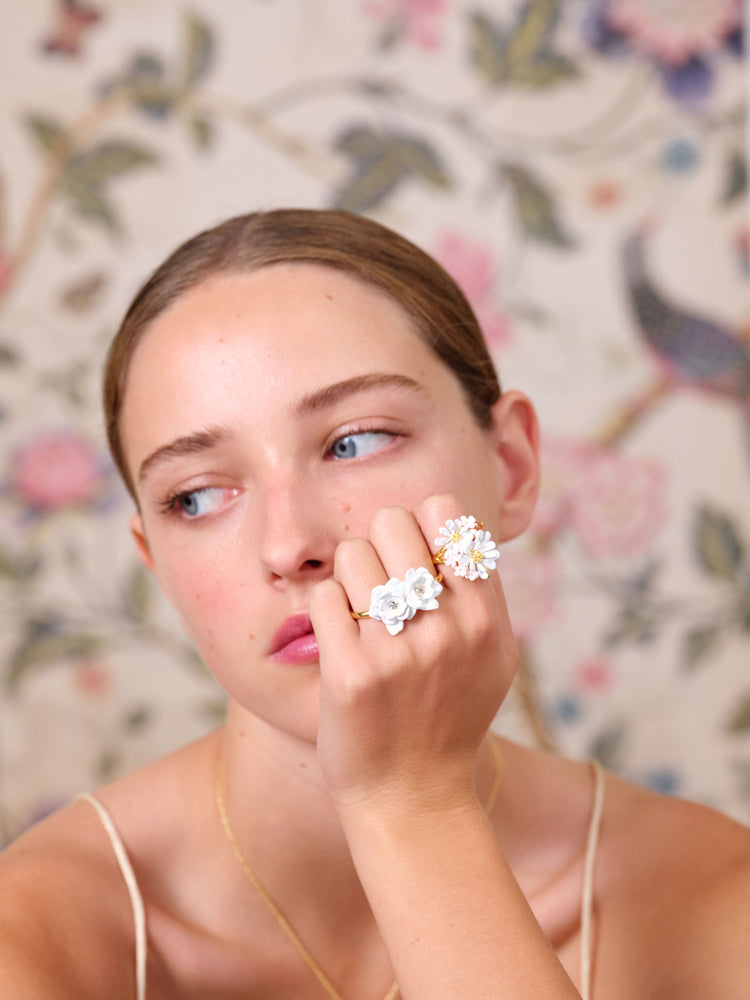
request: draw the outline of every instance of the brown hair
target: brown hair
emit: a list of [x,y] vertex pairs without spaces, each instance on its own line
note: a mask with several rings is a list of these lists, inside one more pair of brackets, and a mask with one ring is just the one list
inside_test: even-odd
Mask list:
[[492,422],[491,408],[502,390],[473,310],[455,282],[433,258],[400,235],[378,223],[350,212],[306,209],[284,209],[238,216],[199,234],[178,247],[150,277],[133,300],[110,347],[106,362],[103,395],[107,434],[112,456],[133,498],[136,492],[126,464],[119,424],[133,352],[152,322],[181,296],[212,275],[250,273],[275,264],[309,262],[339,269],[388,294],[409,315],[423,339],[458,378],[477,424],[487,428]]

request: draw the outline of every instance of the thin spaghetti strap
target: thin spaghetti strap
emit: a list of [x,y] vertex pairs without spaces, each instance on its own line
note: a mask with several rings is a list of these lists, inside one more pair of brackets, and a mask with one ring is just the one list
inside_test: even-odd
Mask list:
[[146,1000],[146,964],[147,942],[144,905],[131,863],[119,834],[109,813],[96,797],[87,793],[82,793],[76,797],[88,802],[94,807],[109,838],[130,896],[134,919],[135,935],[136,1000]]
[[592,924],[593,906],[594,871],[599,839],[604,800],[605,782],[603,770],[597,761],[591,761],[594,777],[594,798],[587,839],[581,907],[581,992],[582,1000],[590,1000],[593,928]]

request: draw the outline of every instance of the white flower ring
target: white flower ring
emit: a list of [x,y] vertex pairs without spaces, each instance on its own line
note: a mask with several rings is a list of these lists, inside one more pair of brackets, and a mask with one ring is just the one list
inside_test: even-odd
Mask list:
[[489,531],[485,530],[482,522],[478,522],[473,516],[463,516],[457,519],[449,519],[441,529],[435,543],[439,548],[432,561],[437,565],[444,564],[452,568],[456,576],[465,578],[471,581],[478,579],[487,579],[491,570],[495,569],[500,554]]
[[436,577],[425,567],[408,569],[404,580],[393,577],[385,584],[376,586],[372,589],[369,609],[365,612],[349,612],[355,620],[369,618],[383,622],[391,635],[396,635],[402,631],[405,623],[413,618],[417,611],[430,611],[438,608],[438,596],[442,593],[441,576]]
[[403,580],[393,577],[386,584],[377,586],[372,589],[370,606],[368,610],[367,617],[383,622],[391,635],[396,635],[403,629],[405,621],[412,619],[416,612],[416,608],[407,603]]
[[438,606],[437,598],[443,589],[439,579],[432,575],[430,571],[422,566],[418,568],[407,570],[406,576],[403,585],[404,592],[407,603],[416,610],[435,610]]
[[[438,608],[438,597],[442,593],[441,574],[436,577],[425,567],[408,569],[403,580],[392,576],[385,584],[375,586],[372,590],[369,609],[361,612],[351,611],[351,617],[356,620],[368,618],[383,622],[391,635],[397,635],[403,630],[405,622],[410,621],[418,611],[430,611]],[[456,576],[465,578],[470,581],[489,578],[490,571],[495,569],[500,554],[491,535],[475,517],[470,515],[447,520],[434,542],[439,548],[432,561],[436,565],[444,564],[452,568]]]

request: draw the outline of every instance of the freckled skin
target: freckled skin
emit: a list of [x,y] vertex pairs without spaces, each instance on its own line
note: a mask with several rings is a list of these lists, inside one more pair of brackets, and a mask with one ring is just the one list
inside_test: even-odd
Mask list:
[[[155,320],[133,357],[121,426],[127,459],[135,477],[144,458],[161,446],[206,427],[228,427],[233,442],[221,451],[173,458],[138,489],[141,513],[133,525],[141,550],[211,670],[232,698],[274,724],[314,741],[318,711],[317,666],[282,672],[268,658],[272,638],[287,617],[306,611],[312,584],[331,574],[337,545],[345,538],[368,536],[371,517],[381,507],[399,505],[411,510],[429,496],[451,492],[492,527],[506,473],[494,450],[492,435],[472,422],[459,381],[422,341],[401,309],[385,295],[340,273],[315,265],[294,265],[211,279],[181,297]],[[293,407],[310,392],[371,373],[395,373],[419,383],[419,391],[379,391],[299,419]],[[199,525],[163,515],[164,498],[180,488],[214,486],[213,476],[234,498]],[[375,431],[383,419],[398,432],[384,452],[353,461],[331,461],[324,453],[334,439],[364,420]],[[257,637],[250,645],[248,629]]]

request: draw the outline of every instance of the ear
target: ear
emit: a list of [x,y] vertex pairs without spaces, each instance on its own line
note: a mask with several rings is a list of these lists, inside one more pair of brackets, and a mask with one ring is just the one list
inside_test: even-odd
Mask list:
[[494,449],[500,461],[500,470],[502,499],[499,524],[500,540],[507,541],[520,535],[528,526],[532,518],[539,490],[540,477],[539,460],[539,428],[536,413],[532,403],[522,392],[510,391],[503,394],[493,407],[493,420],[492,433]]
[[130,530],[134,540],[139,557],[146,568],[155,573],[155,565],[143,524],[142,518],[139,513],[134,513],[130,520]]

